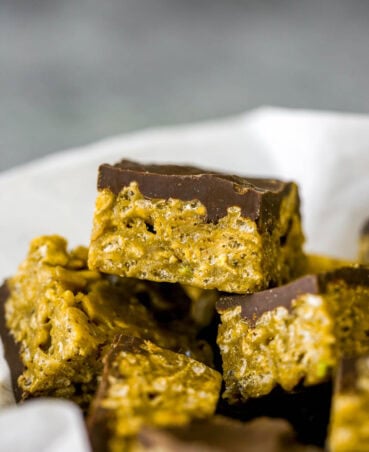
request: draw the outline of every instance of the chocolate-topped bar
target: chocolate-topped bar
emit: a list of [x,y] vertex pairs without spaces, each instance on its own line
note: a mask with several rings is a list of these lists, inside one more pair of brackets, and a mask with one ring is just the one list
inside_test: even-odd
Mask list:
[[288,451],[295,452],[317,452],[323,450],[314,446],[299,444],[290,425],[283,419],[260,418],[244,423],[220,416],[215,416],[208,420],[196,421],[187,426],[162,429],[154,428],[143,428],[139,435],[139,444],[142,451],[179,452],[280,452]]
[[226,389],[223,395],[230,403],[234,403],[267,394],[278,385],[288,392],[300,385],[313,385],[327,380],[337,365],[340,355],[353,356],[369,351],[369,339],[367,335],[369,328],[369,269],[364,267],[347,267],[330,272],[305,276],[283,286],[254,294],[239,295],[223,294],[217,304],[217,309],[222,317],[217,339],[222,355],[224,377]]
[[335,386],[332,403],[330,427],[327,447],[330,452],[340,452],[365,451],[369,450],[369,355],[342,358],[336,377]]
[[222,378],[218,372],[191,358],[157,346],[150,341],[130,336],[118,335],[104,360],[104,370],[97,394],[93,401],[88,420],[88,425],[94,450],[106,450],[111,452],[126,451],[135,443],[137,434],[143,426],[165,427],[186,425],[194,419],[205,419],[214,414],[219,394]]
[[304,262],[302,250],[303,236],[301,230],[297,185],[272,179],[257,179],[228,175],[193,167],[169,165],[145,165],[123,160],[115,165],[104,164],[99,168],[98,189],[89,256],[89,268],[113,274],[165,282],[178,282],[206,289],[216,289],[234,293],[254,292],[272,285],[280,284],[301,273]]
[[359,241],[359,261],[360,263],[368,265],[369,263],[369,218],[368,218],[365,223],[364,223],[360,232]]

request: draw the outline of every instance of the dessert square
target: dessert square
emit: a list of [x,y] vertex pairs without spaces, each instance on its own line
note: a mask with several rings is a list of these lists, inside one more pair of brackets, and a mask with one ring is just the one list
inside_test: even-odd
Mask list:
[[253,292],[288,281],[301,273],[304,261],[302,249],[303,237],[301,228],[297,185],[272,179],[258,179],[227,175],[198,168],[172,165],[144,165],[124,160],[115,165],[104,164],[99,168],[98,189],[88,261],[90,268],[111,274],[161,282],[177,282],[205,289],[214,289],[236,293]]
[[135,443],[137,434],[143,426],[165,427],[186,425],[194,419],[205,419],[214,414],[218,399],[222,379],[220,374],[206,365],[184,355],[157,346],[150,341],[130,336],[118,335],[110,351],[106,356],[104,370],[97,394],[93,402],[88,421],[89,429],[95,449],[99,449],[98,445],[103,441],[109,451],[125,451]]
[[219,328],[217,341],[222,355],[223,373],[226,388],[223,397],[230,403],[235,403],[270,393],[278,385],[286,391],[292,391],[301,384],[307,386],[317,384],[329,379],[342,356],[355,356],[369,351],[369,269],[348,267],[330,272],[306,276],[284,286],[248,295],[239,295],[223,294],[217,304],[217,309],[221,316],[221,324]]

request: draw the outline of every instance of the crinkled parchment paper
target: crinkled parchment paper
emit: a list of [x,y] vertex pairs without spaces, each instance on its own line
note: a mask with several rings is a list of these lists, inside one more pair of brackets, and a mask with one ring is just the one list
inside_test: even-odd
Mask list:
[[[362,223],[369,215],[369,117],[365,116],[268,108],[262,108],[233,118],[194,125],[145,131],[109,139],[83,148],[66,151],[0,174],[0,280],[12,275],[27,252],[28,243],[33,237],[44,234],[58,233],[68,238],[71,246],[78,244],[88,244],[96,189],[97,166],[104,162],[113,163],[124,157],[149,162],[176,162],[196,164],[236,174],[267,176],[297,181],[300,186],[304,227],[307,239],[306,249],[312,252],[353,259],[357,253],[357,238]],[[22,407],[4,408],[0,410],[0,450],[13,451],[60,451],[71,450],[78,452],[89,450],[80,413],[70,402],[43,400],[26,402]],[[3,360],[0,364],[0,404],[4,406],[12,402],[8,386],[8,370]]]

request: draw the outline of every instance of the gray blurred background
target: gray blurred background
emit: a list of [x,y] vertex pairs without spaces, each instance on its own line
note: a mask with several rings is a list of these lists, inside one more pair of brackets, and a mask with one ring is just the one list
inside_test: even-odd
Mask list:
[[359,112],[368,113],[369,61],[369,0],[253,0],[21,0],[0,0],[0,170],[61,149],[88,143],[107,136],[145,127],[195,121],[229,115],[266,104],[284,106]]

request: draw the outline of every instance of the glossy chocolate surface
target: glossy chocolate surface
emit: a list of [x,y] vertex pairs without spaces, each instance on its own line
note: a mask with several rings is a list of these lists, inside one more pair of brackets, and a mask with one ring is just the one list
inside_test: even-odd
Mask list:
[[255,221],[260,219],[265,224],[273,223],[273,218],[279,218],[280,204],[294,184],[272,179],[247,178],[210,171],[190,166],[164,165],[142,165],[125,159],[115,165],[104,164],[99,167],[98,189],[109,189],[115,194],[119,193],[123,187],[127,187],[132,182],[136,182],[141,192],[145,197],[165,199],[173,198],[185,201],[198,200],[207,208],[207,221],[216,222],[227,214],[227,208],[234,206],[239,206],[243,216]]

